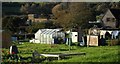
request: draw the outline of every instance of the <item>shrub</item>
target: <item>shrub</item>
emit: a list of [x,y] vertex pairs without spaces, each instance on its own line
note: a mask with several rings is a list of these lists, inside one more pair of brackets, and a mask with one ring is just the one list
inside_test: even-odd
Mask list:
[[4,50],[2,50],[2,61],[3,59],[2,63],[7,62],[15,61],[16,63],[18,60],[18,56],[14,53],[16,52],[12,52],[12,54],[9,53],[11,52]]

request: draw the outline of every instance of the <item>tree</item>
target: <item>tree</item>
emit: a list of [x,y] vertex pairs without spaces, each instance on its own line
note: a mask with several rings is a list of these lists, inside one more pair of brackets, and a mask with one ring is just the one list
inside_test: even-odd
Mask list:
[[9,31],[16,32],[17,31],[16,27],[18,27],[18,23],[20,22],[16,23],[16,20],[19,18],[13,17],[4,17],[2,20],[2,28],[5,30],[11,30]]
[[26,29],[27,32],[30,33],[34,33],[38,30],[44,28],[45,28],[45,23],[41,22],[36,22],[38,23],[34,22],[33,21],[32,25],[28,26]]
[[14,33],[19,31],[19,28],[17,27],[24,25],[25,25],[26,19],[26,17],[25,17],[21,19],[20,17],[12,16],[6,16],[2,18],[2,28],[5,30],[9,30]]
[[20,11],[23,13],[27,13],[25,14],[29,13],[30,8],[30,4],[29,3],[25,3],[27,4],[21,6]]
[[51,14],[51,10],[55,5],[57,3],[26,3],[22,5],[21,6],[20,11],[23,13],[28,14],[29,13],[38,14],[42,14],[46,15],[47,14]]
[[99,3],[97,6],[96,10],[102,12],[102,13],[106,12],[108,8],[110,8],[109,4],[111,3],[107,2],[109,3],[102,2],[104,3]]
[[110,4],[111,8],[113,8],[120,9],[120,2],[111,2]]
[[60,24],[63,28],[68,29],[66,28],[70,29],[71,28],[80,26],[81,27],[87,22],[92,19],[93,16],[90,9],[87,7],[87,3],[64,3],[64,6],[63,4],[59,4],[55,6],[52,10],[53,13],[56,18],[56,23]]

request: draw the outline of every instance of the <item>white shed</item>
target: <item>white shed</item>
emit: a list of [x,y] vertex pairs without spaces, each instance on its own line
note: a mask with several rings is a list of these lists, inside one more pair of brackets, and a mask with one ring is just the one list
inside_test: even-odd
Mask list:
[[[78,32],[71,32],[70,38],[72,38],[72,42],[78,42],[78,37],[79,39]],[[70,30],[65,32],[68,34],[70,33]]]
[[72,42],[78,42],[78,32],[72,32]]

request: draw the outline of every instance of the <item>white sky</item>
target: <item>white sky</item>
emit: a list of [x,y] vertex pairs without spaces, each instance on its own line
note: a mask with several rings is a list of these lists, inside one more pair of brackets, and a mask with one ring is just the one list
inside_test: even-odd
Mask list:
[[119,2],[120,0],[0,0],[0,1],[5,2]]

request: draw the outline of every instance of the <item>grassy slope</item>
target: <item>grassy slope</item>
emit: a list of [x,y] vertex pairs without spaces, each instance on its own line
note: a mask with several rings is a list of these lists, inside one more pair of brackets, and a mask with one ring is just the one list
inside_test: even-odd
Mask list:
[[117,62],[118,60],[118,49],[117,48],[119,47],[115,46],[110,46],[112,47],[108,46],[104,46],[106,47],[93,47],[85,48],[87,47],[83,48],[79,48],[76,50],[73,51],[78,52],[86,52],[86,55],[77,56],[73,56],[72,58],[65,60],[61,60],[57,62]]
[[[71,58],[67,59],[60,60],[58,61],[54,61],[57,62],[117,62],[118,60],[118,46],[107,46],[93,47],[78,47],[72,46],[73,49],[76,49],[74,50],[69,51],[72,52],[86,52],[86,55],[76,56],[72,56]],[[25,49],[29,49],[27,50],[32,49],[34,50],[35,49],[40,52],[57,52],[55,51],[61,52],[60,49],[68,50],[69,49],[68,46],[62,45],[57,45],[54,47],[52,49],[50,45],[46,45],[42,44],[44,45],[38,44],[30,44],[26,45],[20,45],[26,47]]]
[[63,51],[68,52],[73,52],[71,53],[76,52],[85,52],[86,54],[87,55],[72,56],[68,59],[57,60],[51,61],[54,62],[118,62],[118,57],[120,57],[118,54],[118,47],[120,46],[105,46],[91,47],[86,47],[72,46],[72,50],[71,51],[67,51],[69,50],[69,47],[64,45],[65,44],[55,45],[55,46],[51,48],[51,47],[50,45],[42,44],[36,44],[24,43],[26,44],[18,45],[19,52],[20,51],[19,55],[26,57],[28,56],[32,56],[32,52],[35,50],[36,50],[40,53],[55,52],[65,52]]

